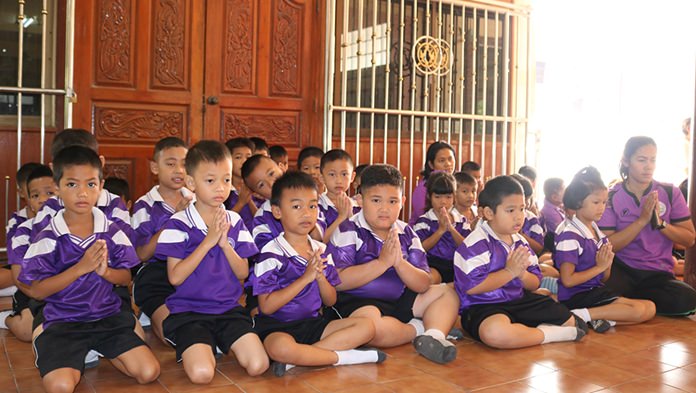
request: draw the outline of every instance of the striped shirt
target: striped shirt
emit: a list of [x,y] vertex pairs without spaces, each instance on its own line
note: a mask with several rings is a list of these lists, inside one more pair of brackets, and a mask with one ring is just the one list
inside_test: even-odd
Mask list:
[[[338,211],[334,203],[328,196],[326,192],[319,195],[319,207],[320,211],[323,216],[323,224],[324,228],[328,228],[330,226],[335,222],[338,217]],[[351,216],[358,213],[361,209],[353,198],[348,198],[348,199],[352,206],[352,212]]]
[[543,246],[544,244],[544,237],[545,235],[543,227],[542,228],[539,218],[535,214],[528,210],[525,210],[525,220],[521,232],[538,243]]
[[[259,207],[254,217],[252,233],[254,242],[259,250],[260,250],[270,241],[278,236],[283,232],[283,228],[281,222],[272,215],[270,200],[267,200]],[[320,210],[316,225],[322,237],[325,229],[323,216]]]
[[20,210],[13,213],[10,219],[8,220],[6,228],[6,244],[8,245],[10,244],[10,240],[14,235],[14,233],[18,227],[20,225],[28,219],[28,207],[25,207]]
[[[413,229],[422,241],[426,240],[434,234],[439,227],[439,220],[434,210],[432,208],[418,219]],[[433,248],[427,251],[427,255],[442,259],[451,261],[458,246],[455,242],[450,232],[446,231]],[[471,228],[468,221],[455,207],[449,211],[452,216],[454,229],[465,238],[471,233]]]

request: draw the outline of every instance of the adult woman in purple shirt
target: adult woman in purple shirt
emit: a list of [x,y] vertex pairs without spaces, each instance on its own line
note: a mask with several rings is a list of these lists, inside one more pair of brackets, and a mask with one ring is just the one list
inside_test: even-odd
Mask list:
[[428,149],[426,155],[426,160],[424,168],[421,172],[421,178],[418,183],[411,196],[411,201],[412,209],[409,223],[412,227],[419,217],[425,213],[427,189],[425,185],[431,173],[435,171],[443,171],[451,175],[454,171],[455,167],[455,152],[452,146],[442,141],[438,141],[431,144]]
[[621,296],[654,301],[658,315],[690,315],[696,311],[696,291],[690,286],[674,278],[674,263],[671,253],[674,243],[690,248],[696,240],[696,232],[685,200],[677,188],[670,184],[660,183],[653,179],[657,150],[656,142],[648,137],[631,137],[626,144],[621,161],[620,171],[623,181],[610,188],[607,208],[598,224],[600,228],[608,237],[616,254],[606,286]]

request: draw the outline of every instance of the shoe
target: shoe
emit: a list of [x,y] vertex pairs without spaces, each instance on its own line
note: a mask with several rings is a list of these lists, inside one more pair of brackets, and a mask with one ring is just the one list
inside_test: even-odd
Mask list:
[[376,348],[367,346],[364,346],[356,348],[356,350],[363,351],[376,351],[377,353],[378,358],[375,364],[377,364],[381,363],[385,361],[387,357],[386,353]]
[[609,330],[612,326],[610,322],[604,319],[598,319],[594,320],[590,320],[589,325],[595,332],[600,333],[604,333]]
[[85,369],[89,369],[97,367],[99,364],[99,353],[93,350],[90,350],[87,354],[84,361],[85,363]]
[[17,289],[17,287],[13,285],[10,286],[2,289],[0,289],[0,297],[7,297],[12,296],[16,293]]
[[285,373],[287,368],[286,369],[286,364],[284,363],[273,361],[271,365],[271,369],[273,373],[276,377],[280,377],[284,376]]
[[464,337],[464,332],[460,329],[455,327],[450,330],[450,331],[447,336],[447,339],[458,341],[463,339]]
[[432,361],[441,364],[445,364],[454,360],[457,355],[457,348],[453,345],[445,345],[438,340],[431,336],[425,335],[420,335],[414,339],[413,344],[416,350],[419,354]]
[[579,341],[588,333],[589,329],[588,324],[582,320],[582,319],[575,315],[574,314],[575,321],[575,325],[577,332],[576,337],[574,341]]

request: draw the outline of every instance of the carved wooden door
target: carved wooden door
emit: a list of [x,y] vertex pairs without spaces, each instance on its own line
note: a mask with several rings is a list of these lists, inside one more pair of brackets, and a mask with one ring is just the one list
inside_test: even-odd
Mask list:
[[321,146],[322,141],[320,107],[323,89],[323,17],[322,0],[228,0],[224,1],[207,1],[206,36],[205,85],[206,101],[204,119],[206,136],[228,139],[235,136],[261,136],[271,144],[283,144],[293,159],[301,147],[312,144]]

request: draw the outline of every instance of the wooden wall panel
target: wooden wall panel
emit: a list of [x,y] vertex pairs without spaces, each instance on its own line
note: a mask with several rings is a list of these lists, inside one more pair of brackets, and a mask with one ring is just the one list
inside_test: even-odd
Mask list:
[[270,95],[277,96],[301,97],[302,76],[300,72],[303,66],[302,45],[303,41],[305,5],[288,0],[273,0],[271,20],[273,24],[272,35],[271,89]]
[[97,2],[94,18],[99,22],[95,24],[95,45],[94,49],[95,63],[95,85],[110,86],[134,87],[134,75],[133,71],[134,59],[133,55],[135,26],[135,8],[130,0],[102,0]]
[[151,47],[150,66],[152,73],[150,80],[152,89],[161,89],[184,90],[189,87],[190,79],[190,69],[191,17],[190,2],[183,0],[163,0],[152,2],[153,13],[152,22],[152,33],[155,41]]
[[224,55],[221,66],[223,71],[224,77],[220,79],[222,86],[221,91],[225,93],[252,95],[256,94],[256,62],[258,31],[258,1],[252,0],[226,0],[224,9],[225,25],[225,39],[220,48],[210,47],[206,49],[215,51],[220,50]]

